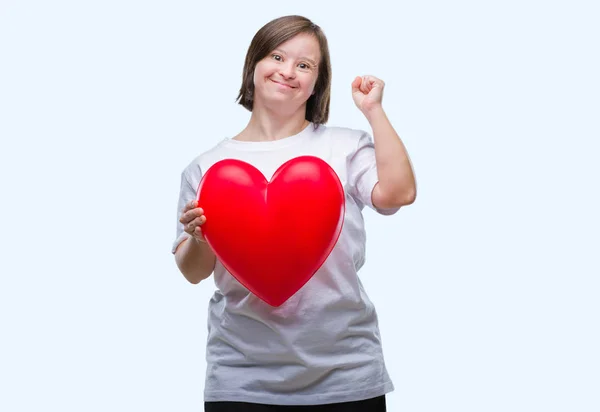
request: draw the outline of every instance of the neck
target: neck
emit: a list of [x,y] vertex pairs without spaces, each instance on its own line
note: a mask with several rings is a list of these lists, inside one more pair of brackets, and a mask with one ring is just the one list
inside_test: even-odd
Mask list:
[[247,126],[239,135],[235,137],[236,140],[253,141],[270,141],[282,139],[300,133],[310,123],[305,118],[305,107],[302,107],[293,113],[288,114],[276,113],[264,107],[258,107],[254,106],[251,117]]

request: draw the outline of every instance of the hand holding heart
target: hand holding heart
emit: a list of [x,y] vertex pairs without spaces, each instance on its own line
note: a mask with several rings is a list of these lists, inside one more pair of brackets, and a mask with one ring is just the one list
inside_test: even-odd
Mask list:
[[205,242],[201,227],[206,221],[203,209],[198,207],[198,203],[197,200],[190,200],[184,207],[179,220],[183,225],[184,231],[198,241]]
[[382,107],[383,90],[385,85],[383,81],[373,76],[367,75],[361,77],[357,76],[352,83],[352,97],[357,107],[366,115],[374,109]]

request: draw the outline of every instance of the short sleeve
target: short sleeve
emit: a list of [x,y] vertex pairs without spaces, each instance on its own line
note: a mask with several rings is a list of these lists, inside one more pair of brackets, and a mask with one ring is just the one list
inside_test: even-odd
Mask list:
[[[192,183],[186,169],[181,175],[181,180],[179,198],[177,204],[177,209],[176,232],[175,240],[173,243],[171,252],[174,254],[178,246],[191,235],[184,231],[183,225],[179,221],[183,209],[186,203],[196,198],[197,196],[197,184]],[[199,178],[192,180],[199,180]]]
[[367,132],[361,132],[355,151],[350,154],[348,168],[349,183],[351,188],[352,194],[359,202],[368,207],[383,215],[391,215],[397,212],[400,208],[381,209],[374,206],[372,202],[372,192],[378,181],[375,153],[375,149],[372,137]]

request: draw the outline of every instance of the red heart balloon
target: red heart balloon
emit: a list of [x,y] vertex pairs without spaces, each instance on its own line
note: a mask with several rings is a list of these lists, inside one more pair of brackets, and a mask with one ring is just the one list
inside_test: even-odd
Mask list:
[[290,160],[279,167],[269,182],[260,171],[253,166],[240,160],[228,159],[217,162],[206,171],[198,187],[198,203],[203,209],[207,219],[202,228],[205,238],[224,267],[243,285],[258,297],[272,306],[279,306],[298,291],[316,272],[326,260],[338,240],[344,220],[345,202],[343,187],[336,173],[325,161],[313,156],[302,156]]

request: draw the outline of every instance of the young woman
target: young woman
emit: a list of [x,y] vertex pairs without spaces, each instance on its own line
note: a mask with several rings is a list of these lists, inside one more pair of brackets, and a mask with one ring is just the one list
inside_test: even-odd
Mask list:
[[[366,206],[388,216],[416,200],[415,178],[405,147],[387,118],[382,105],[384,82],[373,76],[356,77],[349,88],[354,102],[370,123],[373,137],[367,132],[339,127],[326,127],[330,103],[331,69],[327,40],[320,27],[302,16],[286,16],[269,22],[257,32],[251,43],[246,57],[238,102],[252,113],[247,126],[234,138],[225,138],[213,148],[194,159],[182,172],[177,235],[172,249],[179,269],[189,282],[196,284],[213,274],[217,289],[209,303],[205,411],[284,411],[293,410],[378,412],[385,410],[385,394],[394,389],[384,363],[376,312],[357,275],[365,260],[365,234],[362,210]],[[223,267],[203,237],[202,226],[210,218],[196,202],[198,185],[204,172],[218,161],[229,158],[242,160],[253,165],[269,179],[279,166],[292,158],[309,154],[323,159],[334,169],[344,187],[345,213],[342,232],[333,250],[319,271],[295,294],[279,307],[272,307],[254,296]],[[308,213],[300,219],[311,219]]]

